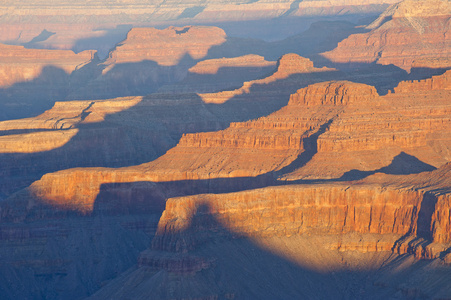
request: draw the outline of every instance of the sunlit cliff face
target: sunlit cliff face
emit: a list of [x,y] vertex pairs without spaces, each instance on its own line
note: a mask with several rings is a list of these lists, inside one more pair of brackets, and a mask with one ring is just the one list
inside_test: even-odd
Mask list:
[[302,74],[307,74],[325,72],[330,72],[336,70],[324,67],[322,68],[315,68],[312,61],[295,54],[286,54],[278,60],[277,69],[271,76],[269,76],[263,79],[259,79],[247,82],[245,82],[241,88],[234,90],[223,91],[215,93],[204,93],[199,95],[205,103],[210,103],[221,104],[226,102],[236,96],[244,94],[249,94],[252,88],[258,85],[263,86],[281,80],[289,78],[291,75]]
[[0,298],[11,299],[270,299],[387,299],[447,299],[451,293],[451,71],[448,57],[450,1],[345,0],[315,1],[283,0],[203,1],[155,0],[81,1],[7,0],[0,4],[0,43],[0,80],[0,151]]
[[[50,151],[62,147],[68,143],[78,132],[77,126],[84,124],[97,123],[102,122],[107,115],[117,113],[127,109],[135,105],[141,101],[141,97],[127,98],[108,101],[95,101],[57,102],[53,108],[34,118],[23,119],[0,122],[0,131],[6,133],[0,139],[0,153],[32,153]],[[21,134],[13,134],[18,131],[26,132]]]

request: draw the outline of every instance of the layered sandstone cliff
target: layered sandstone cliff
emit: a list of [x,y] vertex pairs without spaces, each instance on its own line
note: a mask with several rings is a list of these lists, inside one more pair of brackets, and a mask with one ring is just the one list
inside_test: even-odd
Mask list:
[[[211,194],[169,199],[166,204],[166,209],[160,220],[156,236],[152,243],[154,250],[184,252],[197,248],[195,233],[190,231],[192,227],[192,218],[199,212],[202,216],[211,215],[219,222],[214,224],[202,223],[204,230],[221,233],[214,226],[222,226],[238,236],[261,237],[308,235],[345,235],[351,233],[391,235],[392,240],[387,240],[383,243],[374,243],[362,244],[356,250],[365,251],[391,251],[397,240],[404,236],[417,236],[433,242],[427,249],[416,249],[418,257],[437,258],[451,246],[449,231],[450,222],[449,213],[449,193],[439,193],[399,188],[395,186],[383,187],[376,185],[350,185],[342,184],[326,185],[318,185],[286,186],[274,188],[268,188],[230,194],[215,195]],[[397,251],[412,251],[408,247],[399,245]],[[449,175],[449,166],[439,172]],[[344,240],[340,247],[347,247]],[[209,209],[199,211],[203,206]],[[186,244],[179,244],[182,240]]]
[[221,28],[214,27],[186,26],[188,27],[170,27],[166,29],[160,30],[153,28],[133,28],[128,34],[126,40],[116,47],[107,61],[108,64],[130,63],[148,60],[153,61],[163,66],[172,66],[176,65],[186,56],[198,60],[206,56],[211,47],[225,42],[226,34]]
[[[278,296],[272,294],[272,290],[285,284],[303,287],[298,290],[289,288],[290,294],[326,298],[335,296],[376,298],[399,293],[403,299],[411,295],[421,295],[432,298],[446,297],[450,288],[443,276],[450,273],[448,254],[451,246],[450,240],[446,238],[450,221],[448,214],[449,201],[450,168],[450,163],[434,172],[391,178],[385,187],[379,183],[298,185],[274,187],[226,194],[208,194],[168,199],[150,248],[140,253],[135,267],[114,280],[94,294],[90,299],[106,299],[113,296],[146,295],[149,290],[162,299],[174,297],[185,299],[196,297],[203,299],[216,298],[248,298],[271,299]],[[254,286],[248,274],[259,273],[258,285]],[[214,279],[217,275],[222,279],[219,286]],[[169,294],[165,288],[169,285],[174,287]],[[301,284],[315,278],[308,286]],[[430,279],[435,281],[434,287],[430,287]],[[436,192],[443,187],[449,191]],[[187,284],[180,288],[180,282]]]
[[204,74],[217,74],[221,68],[237,68],[262,67],[275,66],[277,63],[270,61],[266,61],[263,56],[249,54],[244,56],[231,58],[214,59],[206,60],[201,61],[194,66],[189,69],[189,73]]
[[[310,178],[330,178],[355,179],[378,171],[397,174],[407,174],[411,171],[429,170],[434,167],[439,167],[450,160],[449,151],[451,145],[449,138],[451,127],[448,78],[450,74],[446,73],[440,76],[418,82],[401,82],[394,92],[382,97],[376,96],[369,90],[358,94],[362,98],[356,102],[357,106],[348,105],[329,127],[327,131],[317,139],[317,154],[302,168],[295,171],[286,177],[291,179]],[[309,87],[292,96],[292,99],[306,99],[313,88]],[[324,101],[325,97],[316,97]]]
[[262,79],[260,79],[244,82],[243,86],[239,89],[223,91],[215,93],[205,93],[199,94],[203,101],[207,103],[213,103],[220,104],[225,102],[234,97],[244,94],[248,94],[252,88],[258,85],[267,85],[280,80],[286,79],[293,75],[302,74],[308,74],[324,72],[331,72],[335,70],[326,67],[320,68],[315,68],[312,61],[296,54],[284,54],[279,60],[277,66],[277,70],[271,75]]
[[418,81],[404,81],[399,83],[397,87],[393,88],[395,93],[404,93],[408,94],[414,92],[416,93],[421,92],[425,92],[437,90],[447,90],[451,89],[451,71],[447,71],[445,74],[438,76],[433,76],[432,78]]
[[[324,15],[335,14],[344,8],[351,12],[361,11],[366,12],[382,11],[387,5],[397,2],[392,0],[377,1],[373,0],[357,1],[344,0],[324,1],[306,1],[301,6],[294,0],[268,1],[227,1],[221,0],[197,1],[147,1],[122,1],[112,4],[106,4],[101,1],[91,1],[87,3],[80,1],[59,1],[51,3],[27,0],[19,4],[13,1],[2,2],[2,10],[9,13],[6,17],[11,21],[17,20],[22,16],[27,15],[31,21],[48,21],[56,18],[60,23],[63,19],[66,23],[80,23],[94,16],[98,19],[94,23],[114,22],[118,24],[133,20],[140,23],[156,23],[166,21],[177,22],[177,19],[191,19],[204,21],[225,21],[248,20],[277,17],[286,14],[292,14],[296,12],[303,15],[313,15],[320,14]],[[154,18],[149,21],[149,15]]]
[[58,68],[69,74],[87,64],[94,59],[95,51],[86,51],[76,54],[72,51],[68,50],[45,50],[27,49],[22,46],[13,46],[0,44],[0,87],[5,88],[19,82],[30,81],[40,76],[45,67],[53,67]]
[[237,57],[227,58],[228,57],[202,60],[188,70],[187,76],[181,81],[170,85],[164,86],[158,92],[188,92],[199,93],[214,92],[233,88],[242,84],[243,82],[266,76],[274,70],[277,62],[265,60],[263,56],[252,54]]
[[[189,181],[192,191],[196,191],[195,180],[205,180],[241,178],[250,186],[260,186],[282,176],[285,180],[314,179],[360,179],[377,172],[389,174],[406,174],[432,170],[449,161],[450,146],[449,90],[434,90],[414,97],[398,93],[380,97],[372,86],[339,81],[315,84],[302,89],[292,96],[287,106],[268,116],[242,123],[232,123],[228,129],[216,132],[187,134],[182,136],[178,145],[156,160],[139,166],[117,170],[111,169],[97,173],[96,169],[76,170],[91,175],[76,177],[71,169],[46,176],[34,183],[31,190],[38,198],[51,201],[59,205],[77,208],[80,202],[82,211],[87,212],[92,210],[101,185],[105,183],[142,181],[165,182]],[[79,182],[78,177],[86,177],[69,192],[60,190],[58,186],[70,186],[69,182]],[[224,180],[223,184],[231,188],[237,182]],[[262,178],[252,180],[256,176]]]
[[382,16],[367,28],[372,30],[366,33],[352,35],[338,44],[337,48],[329,52],[324,53],[323,56],[334,63],[343,64],[369,64],[374,62],[384,65],[392,64],[410,72],[411,68],[449,68],[451,64],[448,53],[451,41],[448,33],[450,29],[448,20],[451,13],[451,6],[448,1],[442,0],[426,1],[406,0],[389,8]]
[[[418,92],[413,96],[400,89],[381,98],[373,87],[347,81],[332,81],[314,84],[301,89],[290,97],[288,105],[268,116],[244,122],[234,122],[224,131],[184,134],[178,145],[154,161],[137,166],[121,168],[77,168],[46,174],[26,189],[1,202],[1,219],[3,224],[9,224],[2,232],[2,237],[12,243],[30,235],[35,239],[42,232],[44,242],[52,228],[34,232],[24,224],[34,224],[71,217],[89,220],[119,214],[133,215],[123,222],[134,228],[144,226],[149,234],[156,228],[148,223],[142,224],[135,215],[152,215],[155,227],[156,217],[164,208],[151,248],[134,255],[136,266],[104,286],[92,299],[103,299],[120,295],[147,295],[150,289],[161,298],[208,297],[267,297],[275,284],[301,284],[289,278],[309,278],[318,274],[339,274],[317,278],[324,286],[333,282],[331,290],[324,291],[325,298],[340,295],[355,297],[358,293],[348,283],[366,272],[367,284],[375,289],[364,295],[388,295],[404,289],[428,295],[446,295],[447,284],[440,281],[440,289],[430,290],[422,280],[418,285],[403,281],[396,264],[401,259],[414,278],[421,278],[420,272],[411,269],[419,263],[415,258],[434,259],[423,267],[436,279],[438,272],[449,269],[450,227],[450,167],[449,162],[450,100],[446,74],[428,81],[437,89],[425,90],[425,82],[401,83]],[[100,103],[84,102],[88,107],[72,105],[74,113],[64,112],[62,124],[64,128],[88,125],[89,119],[117,122],[125,115],[119,113],[108,116],[108,112],[115,112],[114,101]],[[244,269],[250,269],[252,274],[266,274],[275,268],[282,270],[274,277],[270,277],[264,295],[258,294],[261,289],[241,287],[240,282],[254,282],[248,278],[239,279]],[[129,108],[135,119],[145,106],[158,103],[140,99],[136,106]],[[49,111],[41,120],[38,127],[53,126],[58,122]],[[53,274],[68,264],[49,259],[56,267],[49,267],[47,273]],[[385,271],[395,278],[396,284],[380,280]],[[16,121],[3,124],[5,130],[25,125]],[[187,285],[206,288],[179,288],[178,281],[186,279]],[[300,180],[298,185],[276,179],[284,176],[287,180]],[[305,288],[299,291],[289,290],[292,295],[306,295]],[[172,295],[167,292],[167,284],[177,286]],[[57,231],[60,236],[75,236],[70,229],[68,233]],[[215,276],[221,276],[222,287],[216,286]],[[92,112],[81,118],[79,111]],[[268,261],[274,262],[274,267],[266,268]],[[352,182],[339,182],[352,179],[365,179]],[[147,123],[136,120],[139,127]],[[163,277],[164,284],[156,279]]]

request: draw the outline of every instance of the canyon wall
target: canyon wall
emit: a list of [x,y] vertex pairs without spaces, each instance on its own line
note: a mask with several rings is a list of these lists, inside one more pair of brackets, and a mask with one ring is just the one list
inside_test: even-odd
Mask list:
[[40,76],[44,67],[51,67],[60,68],[69,75],[75,70],[89,63],[94,59],[95,51],[86,51],[76,54],[69,50],[43,50],[27,49],[22,46],[13,46],[0,44],[0,87],[5,88],[19,82],[30,81]]
[[[356,249],[363,252],[382,251],[391,251],[397,240],[404,236],[417,236],[427,239],[431,237],[431,242],[436,243],[428,248],[419,250],[418,257],[436,258],[450,246],[451,240],[449,235],[450,217],[449,194],[439,196],[414,190],[400,190],[396,188],[382,188],[378,186],[319,185],[309,186],[304,185],[261,189],[231,194],[194,196],[169,199],[166,204],[166,208],[160,220],[156,236],[151,244],[154,250],[185,252],[196,248],[196,231],[193,227],[193,216],[199,214],[200,218],[208,220],[210,215],[219,222],[211,224],[205,221],[201,223],[203,230],[213,233],[216,239],[219,233],[218,224],[237,236],[260,237],[311,235],[345,235],[350,233],[373,234],[385,235],[392,238],[380,243],[369,243]],[[340,246],[346,249],[346,241]],[[431,253],[439,248],[440,252]]]
[[424,92],[436,90],[447,90],[451,89],[451,71],[447,71],[444,75],[434,76],[432,78],[423,80],[415,81],[403,81],[399,83],[397,87],[393,88],[395,93],[405,93],[420,92]]
[[382,16],[367,28],[372,30],[367,33],[356,34],[352,35],[338,44],[337,48],[329,52],[324,53],[323,56],[332,62],[338,64],[347,64],[352,65],[377,63],[384,65],[395,65],[409,72],[413,68],[426,68],[445,69],[451,66],[448,53],[451,41],[447,33],[450,29],[448,20],[451,13],[451,7],[448,1],[441,0],[427,1],[421,1],[405,0],[389,8]]
[[188,27],[170,27],[166,29],[160,30],[152,28],[133,28],[127,35],[126,40],[116,47],[107,61],[108,64],[115,63],[125,63],[138,62],[146,60],[153,61],[163,66],[170,66],[177,65],[187,54],[191,59],[198,60],[206,56],[208,51],[211,47],[225,42],[226,34],[221,28],[212,27],[186,26]]
[[[247,179],[262,176],[264,182],[271,182],[280,176],[285,180],[311,180],[315,179],[330,180],[361,179],[378,172],[389,174],[407,174],[433,170],[449,161],[450,139],[449,90],[432,91],[414,97],[396,93],[380,97],[372,86],[342,81],[312,84],[292,95],[287,106],[272,114],[252,121],[231,123],[230,127],[222,131],[184,134],[176,146],[154,161],[133,167],[103,170],[97,174],[95,169],[68,170],[46,175],[39,181],[35,182],[32,189],[38,199],[49,199],[59,205],[74,205],[75,210],[80,202],[81,211],[87,212],[93,209],[95,200],[102,184],[118,182],[134,182],[139,181],[168,182],[222,179],[225,186],[236,184],[231,178],[241,178],[251,186],[261,185],[260,179],[251,180]],[[75,183],[72,194],[57,187],[70,185]],[[85,171],[87,175],[74,176]]]
[[[284,268],[268,284],[282,284],[291,278],[336,272],[338,277],[365,269],[370,273],[383,266],[397,271],[395,258],[412,259],[405,263],[409,266],[419,263],[414,258],[434,259],[430,263],[448,268],[451,239],[450,233],[449,162],[449,90],[441,84],[431,91],[423,91],[424,82],[405,83],[422,90],[413,95],[399,91],[380,97],[372,86],[346,81],[328,81],[299,89],[281,109],[267,116],[243,122],[232,122],[227,129],[211,132],[195,132],[182,135],[177,145],[155,160],[136,166],[117,168],[75,168],[47,174],[26,188],[1,201],[2,240],[6,240],[5,253],[18,241],[29,237],[46,242],[54,234],[56,241],[81,239],[72,229],[83,220],[88,223],[108,219],[128,243],[137,245],[119,266],[107,268],[111,261],[101,259],[102,255],[117,258],[103,247],[116,237],[112,232],[99,233],[99,227],[82,224],[82,234],[86,243],[100,234],[104,238],[92,249],[51,256],[63,261],[46,260],[52,267],[42,268],[42,260],[34,260],[33,270],[52,277],[51,282],[68,282],[74,275],[90,282],[92,289],[77,290],[79,294],[88,295],[99,289],[92,299],[128,294],[145,295],[149,289],[168,299],[167,286],[155,283],[155,273],[166,277],[165,282],[172,284],[182,277],[195,286],[206,286],[205,290],[175,289],[182,299],[186,293],[201,298],[215,297],[225,291],[231,295],[246,290],[235,282],[254,282],[248,279],[236,280],[246,265],[256,273],[265,272],[268,260]],[[182,127],[192,121],[191,107],[176,95],[154,97],[108,100],[61,103],[35,120],[19,120],[0,123],[3,134],[16,128],[42,130],[70,130],[102,124],[126,124],[153,129],[148,123],[152,114],[165,116],[170,124]],[[102,275],[92,277],[94,267],[78,272],[60,270],[73,265],[63,259],[89,255],[88,266],[101,261]],[[25,245],[11,261],[26,258],[22,266],[30,266],[30,257],[23,253]],[[225,287],[220,288],[210,284],[214,274],[220,274]],[[72,220],[60,232],[50,226],[68,218]],[[124,247],[113,242],[116,255],[124,255]],[[42,230],[32,230],[28,224],[45,224]],[[319,281],[325,284],[337,279],[320,277]],[[238,259],[237,272],[229,269]],[[206,104],[198,99],[191,101],[193,105]],[[101,289],[101,281],[114,278]],[[327,296],[336,296],[338,285]],[[122,216],[120,226],[115,223],[118,215]],[[379,281],[371,277],[370,287]],[[250,298],[261,289],[253,288]],[[447,294],[441,287],[436,293]],[[127,272],[116,275],[134,264]],[[447,82],[439,77],[434,82]],[[46,257],[53,253],[44,251]]]
[[[272,74],[262,79],[258,79],[250,81],[244,82],[241,88],[213,93],[200,93],[199,95],[205,103],[210,103],[221,104],[235,97],[245,94],[250,94],[252,87],[268,85],[284,79],[290,79],[290,76],[304,74],[313,74],[318,73],[318,74],[337,71],[336,70],[324,67],[322,68],[315,68],[312,61],[296,54],[290,53],[282,56],[277,63],[277,70]],[[282,91],[284,87],[279,85],[275,87]],[[274,89],[268,90],[267,92],[276,93]],[[293,84],[300,84],[298,81]]]
[[232,68],[255,67],[262,67],[275,66],[276,64],[275,62],[267,61],[262,56],[249,54],[244,56],[231,58],[213,59],[208,60],[204,60],[198,63],[194,66],[189,69],[189,73],[204,74],[217,74],[221,68]]

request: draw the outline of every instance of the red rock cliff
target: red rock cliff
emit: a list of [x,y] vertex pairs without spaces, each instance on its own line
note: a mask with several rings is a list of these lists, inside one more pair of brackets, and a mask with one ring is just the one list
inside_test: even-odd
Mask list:
[[88,63],[94,58],[95,51],[86,51],[76,54],[72,51],[68,50],[53,50],[27,49],[22,46],[16,46],[0,44],[0,87],[7,87],[15,83],[32,80],[38,77],[41,73],[44,67],[54,67],[62,69],[68,74]]
[[451,64],[448,52],[451,45],[451,37],[448,33],[450,29],[449,18],[451,14],[451,6],[448,0],[420,1],[406,0],[389,8],[381,17],[368,27],[372,31],[365,33],[352,35],[338,44],[337,48],[329,52],[324,53],[325,57],[333,62],[351,64],[363,63],[367,64],[375,62],[384,65],[393,64],[408,71],[413,67],[438,68],[449,68]]
[[[210,231],[216,235],[221,233],[215,226],[225,227],[229,232],[238,236],[261,237],[308,235],[341,235],[352,233],[391,235],[397,237],[387,244],[369,244],[361,251],[390,251],[396,240],[405,235],[416,235],[433,234],[432,242],[437,243],[451,243],[449,232],[449,201],[438,206],[433,205],[440,197],[413,190],[400,190],[396,188],[382,188],[377,186],[319,185],[315,186],[288,186],[255,190],[230,194],[216,195],[211,194],[169,199],[166,204],[166,208],[159,222],[157,233],[152,245],[154,250],[185,252],[196,247],[196,234],[191,232],[193,216],[197,214],[207,220],[207,214],[220,222],[210,224],[202,222],[202,231]],[[434,215],[431,219],[428,210],[445,217],[438,220]],[[197,211],[202,207],[202,211]]]
[[163,66],[172,66],[177,65],[184,56],[188,55],[193,59],[197,60],[205,57],[212,46],[219,45],[225,42],[226,38],[226,34],[222,29],[215,27],[189,26],[185,27],[171,27],[161,30],[153,28],[133,28],[128,34],[126,39],[111,52],[107,63],[112,64],[138,62],[147,60],[155,62]]

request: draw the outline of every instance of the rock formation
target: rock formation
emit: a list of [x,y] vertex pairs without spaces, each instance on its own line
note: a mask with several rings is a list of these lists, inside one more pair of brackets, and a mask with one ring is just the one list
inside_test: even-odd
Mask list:
[[64,70],[67,74],[71,74],[75,70],[90,62],[94,57],[95,51],[86,51],[76,54],[72,51],[56,50],[41,50],[27,49],[22,46],[13,46],[0,44],[0,87],[5,88],[19,82],[30,81],[37,78],[41,74],[44,67],[53,66]]
[[394,88],[394,93],[411,93],[413,92],[418,93],[439,90],[447,90],[451,89],[451,71],[447,71],[445,74],[438,76],[433,76],[432,78],[418,81],[404,81],[399,83],[398,86]]
[[[156,160],[136,167],[102,170],[90,169],[73,171],[68,170],[46,175],[29,189],[33,196],[60,205],[87,212],[92,210],[101,185],[117,182],[149,181],[158,182],[193,181],[241,177],[250,187],[272,182],[274,177],[283,176],[284,180],[315,179],[360,179],[378,171],[396,174],[413,170],[431,170],[449,161],[449,132],[450,128],[449,109],[449,90],[445,89],[416,94],[416,99],[409,95],[394,93],[381,98],[372,86],[347,82],[327,82],[308,86],[291,96],[289,104],[271,115],[243,123],[232,123],[228,129],[217,132],[185,134],[180,140],[178,145]],[[254,181],[245,179],[264,176]],[[398,169],[401,163],[407,170]],[[70,187],[74,188],[61,190],[61,186]]]
[[276,61],[268,61],[259,55],[250,54],[237,57],[228,58],[224,57],[222,58],[202,60],[188,70],[188,74],[182,81],[169,85],[161,87],[157,92],[164,93],[171,92],[184,93],[188,92],[199,93],[213,92],[230,89],[237,86],[241,85],[243,82],[266,76],[274,70],[276,66]]
[[[449,207],[450,163],[431,173],[392,178],[386,187],[370,179],[366,183],[354,184],[327,184],[282,186],[225,194],[208,194],[168,199],[150,248],[140,254],[136,266],[111,282],[94,294],[90,299],[103,299],[114,296],[145,295],[150,290],[161,298],[177,297],[183,299],[196,296],[201,298],[218,297],[258,297],[262,299],[272,299],[271,289],[300,277],[301,290],[289,289],[294,294],[328,297],[340,295],[351,297],[358,295],[375,299],[387,294],[416,294],[431,297],[446,297],[449,289],[442,276],[450,272],[447,254],[451,245],[448,235],[450,219],[448,215]],[[359,285],[367,287],[358,291],[347,285],[357,273],[366,277]],[[266,282],[263,286],[255,287],[246,275],[259,273],[258,283]],[[211,280],[213,273],[221,277],[221,286]],[[168,284],[175,287],[169,295],[164,289]],[[305,287],[306,278],[315,278],[314,282]],[[429,282],[432,278],[437,284],[431,289]],[[297,268],[287,267],[286,262],[296,264]],[[418,189],[405,187],[414,183]],[[186,282],[186,286],[179,287],[180,281]],[[432,261],[416,260],[424,257]],[[406,281],[405,272],[409,274]]]
[[267,61],[262,56],[256,55],[247,55],[245,56],[230,58],[214,59],[201,61],[194,66],[189,69],[189,73],[202,74],[217,74],[221,68],[234,68],[257,67],[262,67],[275,66],[276,64],[275,62]]
[[[355,297],[358,293],[348,285],[354,274],[364,274],[370,289],[362,294],[382,296],[406,289],[420,294],[442,296],[449,290],[438,274],[449,270],[450,228],[449,165],[450,134],[448,73],[420,82],[400,83],[418,92],[413,96],[398,88],[382,98],[372,86],[346,81],[332,81],[314,84],[301,89],[290,97],[288,105],[268,116],[244,122],[235,122],[223,131],[184,134],[178,145],[156,160],[138,166],[119,168],[77,168],[47,174],[27,188],[1,202],[2,239],[7,241],[5,251],[16,241],[26,238],[48,240],[53,226],[34,232],[27,224],[49,224],[69,217],[74,222],[94,222],[106,218],[112,222],[114,216],[122,215],[120,234],[129,234],[128,241],[135,245],[141,229],[150,235],[156,232],[149,249],[139,243],[122,267],[106,268],[108,261],[101,260],[105,276],[91,277],[88,269],[79,274],[97,288],[77,292],[91,295],[107,277],[117,277],[93,295],[93,300],[124,295],[146,295],[151,290],[162,298],[182,297],[268,297],[275,284],[300,284],[293,278],[305,279],[315,275],[321,285],[333,282],[331,289],[322,290],[323,296],[344,295]],[[67,118],[58,125],[80,128],[80,123],[108,119],[108,113],[114,112],[113,101],[105,101],[80,110],[91,113],[80,120],[80,113],[61,113]],[[243,275],[243,268],[255,273],[272,274],[265,266],[272,261],[280,269],[277,276],[262,277],[259,282],[268,281],[263,295],[250,279]],[[48,259],[53,266],[43,269],[39,264],[32,267],[37,272],[58,276],[68,263]],[[65,231],[59,232],[57,241],[79,237],[69,226],[57,226]],[[424,270],[440,283],[440,288],[430,289],[422,278]],[[418,283],[407,282],[396,267],[401,259],[404,267]],[[299,290],[288,289],[294,296],[317,292],[317,285]],[[58,110],[58,104],[36,127],[54,126],[55,122],[43,122]],[[419,272],[414,270],[415,258],[430,259]],[[4,128],[26,127],[26,122],[13,121],[2,124]],[[133,258],[136,266],[119,276],[111,276],[112,272],[123,272]],[[181,279],[199,288],[178,288]],[[131,98],[138,110],[144,100]],[[222,286],[218,287],[213,273],[221,277]],[[83,231],[87,240],[97,231]],[[113,243],[116,253],[123,253],[120,246]],[[94,251],[90,256],[98,260],[101,255]],[[177,286],[169,295],[167,285]],[[147,223],[139,216],[151,216]],[[64,259],[71,256],[59,254],[59,258]],[[85,253],[82,249],[72,255]],[[437,88],[426,91],[429,85]],[[297,185],[290,180],[300,180]],[[101,242],[96,247],[104,249]],[[341,182],[353,179],[361,181]]]
[[129,31],[125,40],[121,42],[109,53],[109,57],[97,66],[101,71],[89,83],[70,94],[71,99],[102,99],[121,96],[143,96],[155,92],[162,86],[177,83],[186,77],[189,69],[206,56],[210,48],[226,42],[226,33],[218,27],[198,26],[186,26],[184,27],[169,27],[165,29],[145,28],[134,28]]
[[128,34],[126,40],[116,47],[107,61],[108,64],[130,63],[148,60],[153,61],[162,66],[172,66],[177,65],[186,55],[195,60],[198,60],[206,56],[208,51],[211,47],[225,42],[226,34],[222,29],[213,27],[188,26],[186,27],[170,27],[166,29],[160,30],[152,28],[133,28]]
[[306,73],[329,72],[334,71],[334,69],[326,68],[314,68],[313,62],[296,54],[286,54],[279,59],[276,72],[266,78],[245,82],[241,88],[234,90],[225,91],[214,93],[209,93],[199,94],[203,101],[207,103],[214,103],[218,104],[223,103],[236,96],[249,93],[251,89],[254,85],[267,85],[276,81],[289,78],[292,75]]
[[[0,121],[0,159],[0,299],[311,299],[448,299],[451,294],[451,73],[448,56],[450,7],[448,1],[398,0],[240,1],[210,0],[205,1],[153,0],[84,1],[4,0],[0,6],[0,40],[13,45],[0,45]],[[332,15],[338,20],[315,23],[305,32],[280,41],[326,15]],[[359,25],[389,4],[394,4],[367,28]],[[257,30],[274,42],[254,40]],[[95,45],[102,47],[100,55],[93,50],[75,53]],[[53,48],[74,50],[40,50],[35,48]],[[347,69],[342,64],[360,67]]]
[[374,62],[384,65],[392,64],[410,72],[412,68],[440,68],[445,69],[451,67],[448,53],[451,43],[449,35],[450,26],[448,21],[451,14],[451,6],[447,0],[422,1],[418,0],[406,0],[392,6],[375,21],[367,27],[371,32],[352,35],[340,43],[337,48],[329,52],[324,53],[323,56],[334,63],[341,64],[369,64]]

